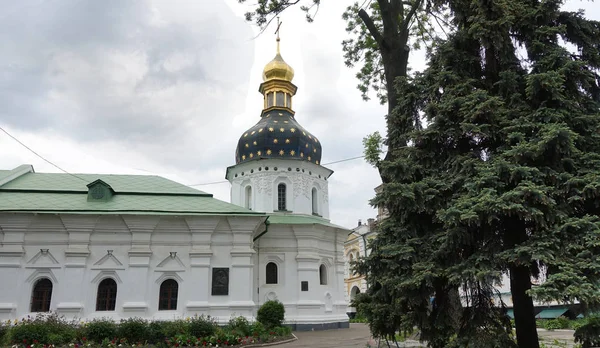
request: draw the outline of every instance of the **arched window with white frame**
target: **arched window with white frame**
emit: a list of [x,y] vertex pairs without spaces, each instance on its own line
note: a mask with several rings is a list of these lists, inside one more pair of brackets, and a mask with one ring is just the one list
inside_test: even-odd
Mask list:
[[327,285],[327,269],[325,265],[323,264],[321,264],[319,268],[320,285]]
[[266,266],[266,284],[278,284],[278,268],[277,264],[273,262],[269,262]]
[[107,278],[102,280],[98,286],[97,292],[96,311],[114,311],[116,306],[117,286],[116,282],[111,278]]
[[30,312],[49,312],[50,308],[53,286],[52,282],[47,278],[41,278],[35,282],[32,292],[30,307]]
[[280,211],[286,211],[287,205],[286,203],[287,199],[287,189],[286,184],[282,183],[280,183],[277,188],[277,210]]

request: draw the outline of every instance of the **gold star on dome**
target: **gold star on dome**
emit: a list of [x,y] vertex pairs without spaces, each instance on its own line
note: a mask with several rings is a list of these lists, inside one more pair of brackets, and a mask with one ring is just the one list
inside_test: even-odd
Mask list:
[[242,160],[245,160],[246,158],[246,156],[244,155],[242,155]]
[[317,151],[316,147],[315,149],[314,147],[313,152],[316,153]]
[[285,130],[284,128],[280,128],[279,131],[283,133]]
[[269,127],[269,131],[272,132],[274,131],[274,128],[273,127]]
[[278,123],[277,119],[276,121],[275,119],[274,123]]
[[311,162],[311,157],[310,156],[307,157],[309,162],[310,160]]
[[288,140],[287,138],[285,141],[286,144],[289,144],[290,142],[289,138]]
[[314,162],[318,165],[319,163],[319,161]]
[[306,134],[304,131],[301,133],[304,133],[302,134],[306,136]]
[[284,121],[285,124],[290,123],[288,121]]
[[252,154],[254,153],[250,153],[249,156],[251,158],[253,158],[254,155]]
[[261,156],[262,152],[261,151],[257,151],[257,155],[260,156]]
[[277,144],[278,143],[278,139],[274,139],[273,142],[273,143]]
[[283,151],[285,150],[280,150],[279,153],[279,155],[283,156],[285,152]]
[[283,114],[282,113],[278,113],[279,116],[283,116]]
[[246,133],[242,136],[244,137],[247,137],[248,133]]
[[308,138],[311,139],[312,139],[311,135],[308,135]]
[[249,146],[248,142],[247,144],[246,142],[245,147],[248,148]]
[[315,136],[314,141],[318,143],[319,142],[317,138]]
[[305,144],[305,147],[308,148],[310,146],[307,144]]
[[251,135],[253,135],[257,132],[255,131],[253,131],[252,130]]
[[262,128],[257,131],[260,133],[263,131],[263,128]]
[[290,153],[293,157],[294,156],[296,152],[293,150],[291,150]]
[[271,155],[272,153],[273,152],[269,149],[266,151],[267,155]]
[[302,152],[300,152],[300,157],[304,157],[304,153]]
[[257,145],[257,141],[253,141],[253,145]]
[[291,128],[290,130],[293,134],[296,130],[295,128]]

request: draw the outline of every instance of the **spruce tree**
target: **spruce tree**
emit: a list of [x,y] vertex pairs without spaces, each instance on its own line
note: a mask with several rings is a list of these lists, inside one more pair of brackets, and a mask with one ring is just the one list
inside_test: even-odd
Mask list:
[[[503,304],[495,289],[503,274],[509,274],[514,308],[517,345],[521,348],[539,347],[532,296],[548,301],[581,302],[586,309],[597,308],[600,301],[600,261],[597,257],[600,245],[599,199],[600,177],[600,23],[588,20],[582,14],[561,11],[562,1],[468,0],[449,0],[456,32],[438,44],[424,73],[398,80],[398,106],[390,116],[388,135],[410,145],[395,150],[394,161],[371,158],[391,179],[372,202],[387,207],[391,215],[383,223],[370,255],[358,265],[359,272],[367,275],[369,286],[366,301],[361,304],[376,335],[389,336],[394,325],[397,329],[418,327],[430,346],[509,347],[513,344],[510,323]],[[462,293],[462,305],[451,300],[454,290]],[[531,279],[544,278],[543,285],[532,287]]]

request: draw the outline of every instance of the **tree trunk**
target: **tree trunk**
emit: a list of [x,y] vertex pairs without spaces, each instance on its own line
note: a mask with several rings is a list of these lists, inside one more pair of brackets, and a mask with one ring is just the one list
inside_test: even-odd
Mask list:
[[531,275],[528,266],[518,266],[514,265],[509,267],[510,273],[510,284],[513,301],[514,314],[517,342],[519,348],[539,348],[538,334],[536,328],[536,322],[535,318],[533,300],[526,292],[531,289]]

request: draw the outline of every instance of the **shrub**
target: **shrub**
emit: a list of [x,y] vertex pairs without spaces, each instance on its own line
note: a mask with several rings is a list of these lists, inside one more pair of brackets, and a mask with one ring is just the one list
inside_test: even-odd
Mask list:
[[249,322],[246,318],[242,316],[237,316],[239,317],[232,318],[229,320],[228,327],[233,331],[237,331],[242,336],[249,336],[251,333],[250,326],[251,326]]
[[282,303],[275,301],[267,301],[260,307],[257,313],[257,320],[263,324],[266,328],[279,327],[284,320],[285,316],[285,309]]
[[7,345],[5,344],[9,343],[4,340],[9,336],[8,334],[10,330],[10,324],[6,324],[2,322],[0,322],[0,346]]
[[259,337],[264,334],[266,330],[265,329],[263,324],[257,321],[250,325],[250,335],[254,336],[255,337]]
[[84,332],[87,339],[96,343],[100,343],[107,339],[114,339],[117,335],[117,325],[112,319],[104,318],[99,319],[95,319],[88,323],[85,328]]
[[41,344],[53,344],[58,345],[72,342],[76,336],[76,328],[74,324],[66,322],[64,318],[54,313],[41,313],[32,318],[27,318],[11,328],[10,333],[12,343],[29,343],[38,342]]
[[145,342],[150,332],[148,323],[144,319],[135,317],[134,318],[122,319],[118,328],[117,332],[120,339],[124,339],[130,343]]
[[196,337],[203,337],[212,336],[215,334],[217,327],[217,323],[209,316],[200,315],[202,316],[195,316],[190,320],[189,325],[189,334]]
[[548,330],[566,329],[570,327],[570,321],[566,318],[561,316],[555,319],[553,319],[549,320],[544,323],[544,328]]
[[581,343],[583,348],[588,348],[600,345],[600,317],[596,316],[586,318],[586,321],[579,327],[575,330],[574,337],[576,343]]

